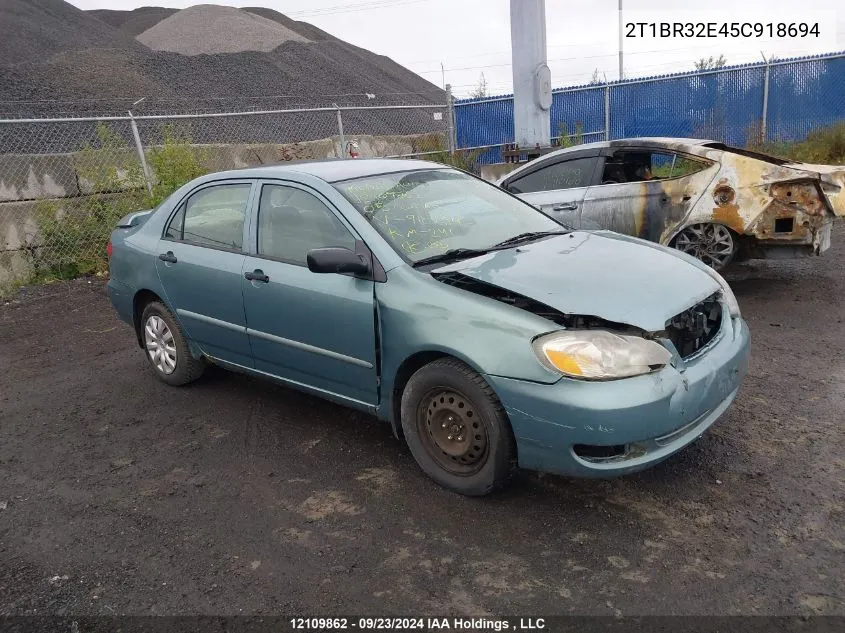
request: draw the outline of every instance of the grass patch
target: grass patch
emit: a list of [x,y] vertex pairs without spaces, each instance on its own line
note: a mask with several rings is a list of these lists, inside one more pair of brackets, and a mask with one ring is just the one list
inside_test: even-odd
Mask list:
[[766,153],[792,161],[819,164],[845,164],[845,121],[841,121],[833,125],[811,131],[803,141],[785,142],[770,141],[766,142],[749,142],[749,149]]
[[52,280],[71,279],[79,276],[105,273],[108,268],[106,245],[110,235],[119,219],[132,212],[155,207],[182,185],[208,172],[208,159],[203,150],[192,146],[190,138],[171,124],[162,129],[163,144],[147,151],[147,162],[154,175],[151,192],[147,188],[142,167],[134,151],[120,135],[112,131],[104,122],[97,127],[97,142],[85,147],[75,159],[74,165],[81,188],[86,195],[60,201],[41,201],[36,208],[38,239],[26,246],[26,254],[32,273],[28,283],[44,283]]

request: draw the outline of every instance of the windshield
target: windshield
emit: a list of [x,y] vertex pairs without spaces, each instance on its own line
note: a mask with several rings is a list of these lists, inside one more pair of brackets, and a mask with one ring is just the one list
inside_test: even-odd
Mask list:
[[505,240],[530,232],[560,231],[563,227],[526,203],[492,185],[457,171],[440,169],[378,175],[339,182],[333,184],[400,253],[412,262],[457,249],[488,249]]

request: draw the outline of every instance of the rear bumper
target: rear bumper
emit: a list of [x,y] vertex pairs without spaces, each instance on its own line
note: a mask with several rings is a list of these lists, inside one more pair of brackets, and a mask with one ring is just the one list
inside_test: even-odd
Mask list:
[[134,293],[131,288],[117,281],[113,278],[110,278],[107,284],[107,294],[120,319],[134,327],[133,310]]
[[522,468],[578,477],[611,477],[639,471],[664,460],[701,436],[727,409],[735,399],[748,366],[749,332],[743,319],[734,319],[726,323],[717,343],[683,368],[668,367],[656,373],[617,381],[591,382],[562,379],[552,386],[493,376],[486,377],[498,395],[508,413],[517,443],[519,464]]
[[754,259],[794,259],[810,257],[822,254],[830,248],[831,242],[831,236],[834,219],[831,217],[816,229],[808,229],[797,238],[789,236],[779,237],[775,236],[762,239],[758,236],[746,241],[744,247],[746,251],[745,256]]

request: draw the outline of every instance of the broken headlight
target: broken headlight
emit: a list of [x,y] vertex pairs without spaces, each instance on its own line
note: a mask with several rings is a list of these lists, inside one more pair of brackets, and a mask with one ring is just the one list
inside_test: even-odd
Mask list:
[[711,277],[720,285],[722,297],[727,307],[732,318],[737,318],[741,317],[740,308],[735,296],[727,281],[717,272],[708,266],[707,265],[706,270]]
[[655,342],[636,336],[620,335],[604,330],[557,331],[540,337],[533,342],[534,350],[541,362],[551,369],[573,378],[597,380],[619,379],[649,373],[670,363],[672,355],[666,348]]

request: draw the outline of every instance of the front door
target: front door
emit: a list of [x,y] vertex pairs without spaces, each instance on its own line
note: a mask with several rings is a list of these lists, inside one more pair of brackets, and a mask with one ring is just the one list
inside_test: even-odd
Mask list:
[[347,275],[311,273],[307,267],[306,254],[310,249],[335,246],[355,250],[356,238],[342,219],[318,193],[295,184],[263,183],[256,203],[257,209],[256,235],[251,238],[254,254],[247,256],[242,283],[246,320],[256,369],[305,386],[361,404],[373,405],[378,401],[374,304],[374,282]]
[[557,159],[547,164],[543,164],[523,175],[519,174],[505,184],[506,189],[537,208],[556,221],[574,228],[580,228],[581,206],[593,178],[599,160],[597,156],[583,156],[566,160]]
[[168,302],[173,309],[188,337],[210,356],[249,367],[252,363],[242,299],[242,277],[245,258],[243,251],[246,212],[253,184],[248,181],[227,181],[226,184],[212,184],[193,192],[181,205],[169,221],[164,237],[160,240],[156,268]]

